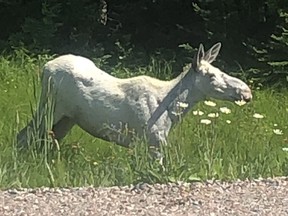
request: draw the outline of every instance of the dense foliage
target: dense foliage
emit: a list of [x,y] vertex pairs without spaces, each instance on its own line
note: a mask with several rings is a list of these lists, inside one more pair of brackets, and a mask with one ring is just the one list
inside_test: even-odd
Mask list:
[[99,58],[104,58],[113,65],[119,64],[128,65],[139,65],[147,63],[150,55],[160,55],[166,59],[177,60],[175,67],[180,67],[188,60],[183,58],[201,42],[208,46],[218,41],[222,41],[224,48],[221,53],[226,61],[221,64],[223,68],[227,65],[231,68],[248,70],[247,76],[269,81],[271,84],[280,83],[287,85],[288,51],[288,7],[287,0],[158,0],[69,0],[65,1],[53,0],[48,1],[30,0],[0,0],[1,25],[0,48],[7,51],[24,48],[34,53],[75,53],[92,56]]

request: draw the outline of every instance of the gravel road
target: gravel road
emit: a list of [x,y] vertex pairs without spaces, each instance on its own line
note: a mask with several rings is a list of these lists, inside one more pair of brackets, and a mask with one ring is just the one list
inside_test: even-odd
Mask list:
[[208,215],[212,216],[221,215],[275,215],[279,216],[284,215],[288,215],[288,177],[280,177],[278,178],[264,179],[228,182],[210,181],[199,183],[173,183],[165,185],[157,184],[153,185],[143,184],[139,184],[135,186],[100,188],[87,187],[83,188],[48,188],[26,189],[11,189],[0,192],[0,215],[25,215],[29,216],[38,215],[66,215],[64,216],[98,215],[175,215],[179,216],[184,215]]

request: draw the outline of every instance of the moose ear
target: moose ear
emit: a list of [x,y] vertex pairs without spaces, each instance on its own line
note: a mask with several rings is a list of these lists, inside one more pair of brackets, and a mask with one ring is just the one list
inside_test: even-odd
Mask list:
[[205,60],[210,63],[211,63],[215,60],[218,55],[221,48],[221,43],[219,42],[217,43],[210,48],[206,53],[204,59]]
[[199,48],[197,54],[194,56],[193,65],[191,65],[195,68],[196,68],[200,65],[200,61],[203,59],[204,59],[205,54],[204,50],[204,46],[201,44],[200,43]]

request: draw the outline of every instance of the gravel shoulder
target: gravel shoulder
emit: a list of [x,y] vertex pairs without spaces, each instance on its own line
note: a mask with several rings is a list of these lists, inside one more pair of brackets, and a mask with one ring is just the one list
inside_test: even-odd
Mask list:
[[276,178],[228,182],[212,181],[208,181],[200,183],[185,183],[157,184],[153,185],[143,184],[132,186],[101,188],[88,187],[82,188],[48,188],[26,189],[11,189],[0,192],[0,215],[6,216],[15,215],[64,215],[68,216],[95,215],[180,215],[259,215],[288,215],[288,177],[280,177]]

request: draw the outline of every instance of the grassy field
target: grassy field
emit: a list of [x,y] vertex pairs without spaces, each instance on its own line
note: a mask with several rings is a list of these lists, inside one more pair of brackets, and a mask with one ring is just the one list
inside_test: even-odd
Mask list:
[[[214,101],[217,105],[213,107],[202,103],[198,104],[171,133],[168,146],[163,149],[165,155],[164,166],[162,166],[156,161],[151,160],[144,141],[139,141],[134,149],[126,149],[92,137],[75,126],[71,132],[61,143],[60,151],[54,150],[46,153],[34,150],[20,151],[15,147],[15,135],[19,129],[25,126],[26,122],[30,120],[32,109],[35,109],[38,95],[40,91],[39,80],[42,65],[51,57],[43,56],[31,58],[22,53],[17,53],[12,57],[0,57],[0,174],[0,188],[17,187],[62,186],[82,186],[93,185],[98,186],[125,185],[142,181],[146,182],[191,181],[215,178],[224,180],[286,175],[288,174],[288,111],[288,90],[277,91],[272,89],[254,89],[254,101],[244,106],[239,106],[229,102]],[[167,76],[171,73],[171,66],[152,62],[147,67],[139,69],[139,74],[143,74],[146,69],[150,75],[155,71],[164,71]],[[125,70],[116,70],[112,73],[123,77],[129,73]],[[210,124],[200,123],[204,119],[212,120]],[[228,111],[222,108],[226,107],[232,112],[227,114],[222,113]],[[212,117],[211,113],[219,113],[218,117]],[[195,112],[202,111],[203,115]]]

